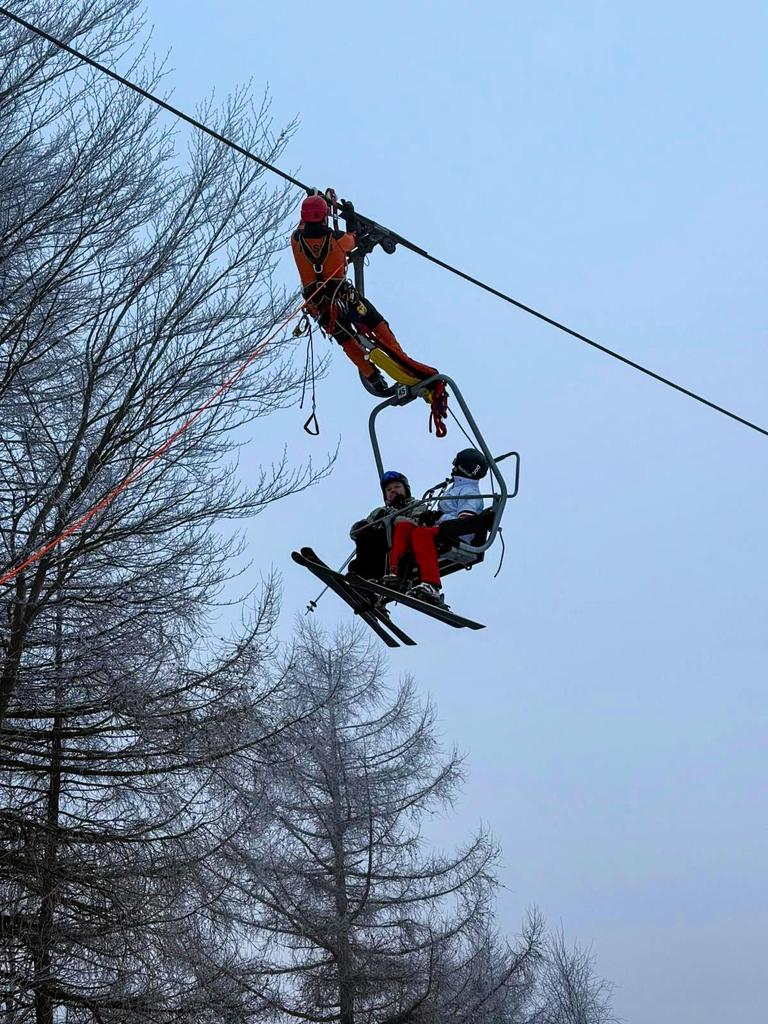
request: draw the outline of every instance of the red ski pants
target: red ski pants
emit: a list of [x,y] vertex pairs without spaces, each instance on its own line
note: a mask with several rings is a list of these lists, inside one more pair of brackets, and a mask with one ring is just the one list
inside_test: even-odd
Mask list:
[[411,550],[419,570],[421,581],[440,587],[441,583],[438,565],[438,557],[435,539],[438,532],[438,526],[420,526],[412,521],[403,519],[395,522],[393,533],[393,540],[390,555],[390,572],[397,574],[400,559],[407,551]]

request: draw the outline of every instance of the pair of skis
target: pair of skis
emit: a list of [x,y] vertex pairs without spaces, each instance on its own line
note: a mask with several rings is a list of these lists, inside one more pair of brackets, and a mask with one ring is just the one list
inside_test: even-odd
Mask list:
[[298,552],[292,552],[293,561],[307,569],[344,600],[389,647],[399,647],[401,643],[408,646],[415,645],[415,641],[397,626],[391,619],[384,603],[395,602],[405,605],[456,628],[483,629],[484,625],[458,615],[447,609],[412,597],[378,583],[349,574],[345,576],[337,572],[320,559],[311,548],[305,547]]

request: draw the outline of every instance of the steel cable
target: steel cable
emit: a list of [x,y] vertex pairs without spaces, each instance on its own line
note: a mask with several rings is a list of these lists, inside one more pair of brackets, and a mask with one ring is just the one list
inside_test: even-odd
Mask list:
[[[385,232],[391,240],[436,265],[564,333],[691,399],[767,437],[768,430],[742,416],[614,350],[475,277],[455,266],[432,255],[426,250],[398,233],[384,227],[359,213],[360,218]],[[176,116],[201,131],[311,195],[314,189],[188,114],[109,68],[1,5],[0,13],[16,23]]]

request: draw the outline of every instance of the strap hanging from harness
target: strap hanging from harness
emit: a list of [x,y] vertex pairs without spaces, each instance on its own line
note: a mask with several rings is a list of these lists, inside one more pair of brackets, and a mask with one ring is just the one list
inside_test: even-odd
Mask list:
[[303,430],[312,436],[318,436],[320,432],[319,423],[316,416],[316,392],[313,329],[309,318],[306,313],[293,333],[297,335],[307,333],[307,346],[300,404],[300,410],[304,405],[308,381],[311,382],[311,395],[312,405],[310,415],[303,425]]
[[505,545],[503,535],[502,528],[499,526],[497,531],[501,542],[501,554],[499,564],[496,572],[493,577],[494,579],[498,577],[501,571],[503,563],[505,552]]
[[337,324],[339,311],[337,303],[331,301],[329,305],[328,316],[326,328],[327,333],[332,337],[333,337]]
[[431,434],[434,424],[434,433],[437,438],[444,438],[447,434],[447,427],[444,421],[448,411],[448,394],[443,381],[437,381],[432,388],[432,395],[430,416],[429,423],[429,429]]

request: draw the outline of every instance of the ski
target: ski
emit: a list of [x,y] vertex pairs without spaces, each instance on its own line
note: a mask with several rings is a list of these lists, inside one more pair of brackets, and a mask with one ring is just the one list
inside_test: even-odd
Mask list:
[[398,591],[381,585],[375,582],[355,577],[352,582],[353,587],[385,597],[389,601],[394,601],[405,605],[428,615],[456,628],[466,628],[477,630],[485,628],[484,624],[479,623],[454,613],[448,609],[441,608],[437,605],[411,597]]
[[386,612],[378,612],[370,596],[353,589],[342,575],[336,572],[319,559],[310,548],[304,548],[299,552],[292,552],[291,557],[296,563],[305,567],[346,602],[387,645],[392,648],[399,647],[398,639],[412,646],[415,642],[391,622]]
[[343,576],[334,570],[321,559],[311,547],[301,547],[300,554],[328,572],[334,574],[340,584],[348,588],[365,604],[367,610],[374,616],[406,646],[415,646],[417,642],[392,621],[388,611],[377,602],[373,604],[370,593],[356,591],[350,582],[349,577]]
[[400,646],[395,637],[386,631],[372,612],[372,604],[360,595],[353,592],[341,580],[341,576],[325,566],[316,563],[314,559],[306,556],[301,552],[293,551],[291,557],[296,563],[306,568],[347,603],[363,620],[389,647],[394,648]]

